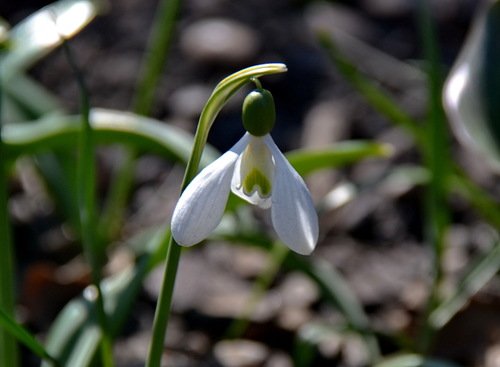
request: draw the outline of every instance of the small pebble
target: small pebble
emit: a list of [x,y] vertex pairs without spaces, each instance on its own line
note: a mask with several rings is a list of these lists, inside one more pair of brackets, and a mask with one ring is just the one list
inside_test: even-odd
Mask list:
[[319,296],[317,285],[304,275],[299,273],[293,273],[288,275],[280,288],[283,305],[294,307],[306,308],[317,300]]
[[180,41],[183,50],[187,56],[199,61],[206,62],[220,62],[230,64],[246,62],[257,53],[258,45],[258,39],[256,34],[253,30],[242,23],[227,19],[217,18],[212,18],[196,22],[188,26],[182,33]]
[[269,353],[268,349],[262,344],[248,340],[235,340],[231,341],[225,340],[227,341],[222,341],[216,344],[214,348],[214,353],[217,360],[223,367],[254,367],[263,366],[263,365],[268,357]]

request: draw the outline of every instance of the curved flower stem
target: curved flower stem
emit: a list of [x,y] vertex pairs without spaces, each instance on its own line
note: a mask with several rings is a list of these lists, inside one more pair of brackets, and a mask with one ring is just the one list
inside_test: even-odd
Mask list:
[[[285,64],[263,64],[244,69],[224,79],[217,85],[202,111],[195,135],[193,149],[185,171],[184,178],[181,187],[182,192],[197,174],[201,158],[207,139],[209,131],[216,117],[229,98],[240,88],[252,79],[260,76],[284,72],[287,70]],[[169,226],[166,226],[162,241],[169,241],[164,276],[157,305],[153,324],[152,339],[150,344],[146,363],[146,367],[160,367],[166,329],[168,324],[174,286],[181,250],[180,246],[171,238]]]

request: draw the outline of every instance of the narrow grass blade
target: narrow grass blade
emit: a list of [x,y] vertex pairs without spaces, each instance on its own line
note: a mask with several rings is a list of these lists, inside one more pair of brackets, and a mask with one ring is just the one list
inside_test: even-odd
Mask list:
[[420,2],[419,17],[419,25],[425,60],[428,79],[428,115],[425,128],[426,145],[423,150],[426,165],[429,169],[430,179],[426,192],[426,237],[433,250],[433,279],[426,311],[418,340],[418,347],[421,352],[426,353],[430,347],[435,331],[427,316],[432,312],[440,301],[441,295],[441,288],[444,276],[443,257],[446,245],[445,240],[446,230],[450,222],[450,210],[447,204],[447,181],[451,173],[451,160],[449,148],[449,138],[445,121],[445,115],[441,100],[441,93],[443,82],[443,77],[441,71],[436,34],[430,8],[430,2],[426,0]]
[[469,178],[462,170],[455,166],[455,173],[449,177],[447,185],[449,192],[457,193],[464,198],[480,213],[482,217],[496,228],[500,228],[500,209],[496,199],[489,193],[480,187]]
[[360,160],[365,158],[374,157],[385,157],[390,156],[392,150],[389,145],[374,142],[362,141],[346,141],[336,143],[328,148],[313,150],[308,150],[304,149],[291,151],[286,154],[287,158],[300,175],[304,176],[309,174],[316,170],[328,168],[333,168],[346,165]]
[[497,274],[500,269],[500,242],[497,242],[492,249],[483,255],[474,263],[470,266],[466,273],[460,281],[457,288],[451,296],[437,307],[433,311],[430,315],[429,320],[433,327],[437,329],[442,327],[467,303],[469,299],[483,287],[489,281]]
[[340,53],[330,36],[326,33],[320,33],[318,37],[320,44],[326,51],[330,59],[335,65],[337,69],[351,84],[369,103],[373,107],[381,114],[391,121],[410,133],[414,138],[418,144],[424,144],[424,138],[423,133],[417,122],[404,111],[397,104],[386,92],[362,75],[360,71]]
[[[377,340],[371,328],[369,320],[361,305],[340,273],[339,273],[329,264],[323,261],[312,261],[307,258],[300,256],[288,251],[283,265],[288,269],[300,271],[312,279],[318,286],[322,292],[325,300],[338,310],[344,317],[350,329],[351,330],[361,336],[369,352],[372,364],[380,358],[380,352]],[[216,234],[218,238],[229,241],[236,241],[261,248],[270,249],[272,242],[260,233],[254,232],[248,232],[242,233],[236,225],[229,220],[223,228],[219,228]]]
[[[141,115],[149,115],[154,102],[156,87],[167,62],[170,47],[172,42],[181,0],[161,0],[158,5],[145,56],[134,99],[134,112]],[[133,184],[134,170],[137,155],[137,151],[127,148],[123,150],[124,158],[123,163],[114,176],[110,185],[109,193],[103,208],[100,220],[100,232],[103,238],[112,240],[118,232],[123,220],[128,198]]]
[[[68,42],[63,38],[62,47],[67,61],[73,72],[79,89],[81,117],[81,129],[77,146],[78,156],[76,169],[77,179],[77,198],[81,231],[81,241],[84,254],[89,264],[92,281],[92,287],[95,291],[97,322],[101,334],[100,345],[101,355],[100,361],[103,367],[114,367],[112,344],[109,328],[108,318],[104,309],[104,302],[102,290],[100,286],[102,275],[102,269],[106,260],[106,250],[103,242],[99,236],[97,224],[96,172],[95,144],[93,131],[90,121],[90,107],[89,94],[84,77],[79,68]],[[58,24],[57,31],[61,37],[65,37],[62,31]]]
[[17,110],[17,115],[6,115],[5,121],[9,123],[21,121],[34,120],[51,113],[62,111],[62,107],[59,101],[47,90],[41,85],[28,76],[21,74],[16,74],[9,77],[9,82],[4,84],[4,98],[12,105],[11,109]]
[[249,320],[267,290],[275,279],[285,258],[290,250],[280,242],[275,242],[269,254],[268,260],[265,268],[255,281],[250,295],[241,314],[233,321],[226,332],[226,337],[232,339],[241,337],[246,330],[249,324]]
[[321,261],[315,262],[308,261],[294,254],[288,257],[288,266],[302,271],[313,279],[318,285],[327,299],[337,307],[347,320],[351,328],[362,336],[369,351],[372,363],[379,359],[380,353],[377,341],[371,330],[369,320],[362,307],[348,285],[340,274],[331,265]]
[[54,202],[59,213],[65,218],[75,231],[76,237],[79,237],[81,228],[78,210],[76,184],[77,182],[75,165],[76,155],[71,152],[56,155],[44,152],[33,157],[33,161],[47,190]]
[[[59,359],[62,365],[76,367],[86,367],[88,360],[93,358],[96,354],[102,335],[96,325],[96,319],[95,302],[84,295],[71,301],[59,314],[49,331],[46,344],[46,348],[51,354]],[[136,239],[132,240],[131,248],[137,248],[137,263],[132,267],[122,272],[104,280],[101,284],[106,312],[109,316],[110,331],[112,336],[117,336],[130,314],[131,309],[141,288],[144,279],[150,271],[164,260],[167,244],[156,232],[151,234],[142,235]],[[42,367],[50,367],[46,362]]]
[[46,360],[54,366],[59,366],[57,360],[51,356],[32,334],[5,313],[4,311],[0,309],[0,327],[2,328],[20,341],[34,353],[42,359]]
[[159,4],[150,37],[142,71],[139,80],[135,97],[134,108],[134,112],[141,115],[148,115],[154,102],[154,93],[159,79],[168,59],[168,53],[173,38],[174,30],[181,1],[179,0],[161,0]]

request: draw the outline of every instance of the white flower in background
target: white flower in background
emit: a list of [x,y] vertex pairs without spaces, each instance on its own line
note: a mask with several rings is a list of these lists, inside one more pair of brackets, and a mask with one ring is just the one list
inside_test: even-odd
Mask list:
[[274,103],[270,93],[262,89],[257,89],[249,94],[245,100],[243,108],[243,123],[248,132],[227,152],[200,172],[190,183],[182,194],[174,210],[171,226],[173,238],[181,245],[191,246],[207,238],[220,222],[224,212],[230,191],[252,204],[271,211],[272,224],[280,240],[295,252],[305,255],[311,253],[316,245],[318,237],[318,219],[311,196],[304,182],[277,147],[269,133],[274,123]]

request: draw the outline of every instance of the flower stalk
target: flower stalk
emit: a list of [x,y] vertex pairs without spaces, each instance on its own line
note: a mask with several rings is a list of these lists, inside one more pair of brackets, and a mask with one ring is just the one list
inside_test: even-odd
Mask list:
[[[206,144],[209,131],[216,117],[229,98],[244,85],[253,79],[266,75],[282,73],[287,70],[284,64],[275,63],[258,65],[244,69],[224,79],[217,85],[202,111],[195,135],[193,149],[185,171],[184,179],[181,185],[181,193],[197,174],[203,150]],[[152,339],[150,344],[146,363],[146,367],[160,367],[163,352],[165,335],[168,324],[177,269],[180,258],[181,248],[170,234],[170,229],[167,225],[161,241],[168,242],[164,276],[156,309],[153,324]]]

